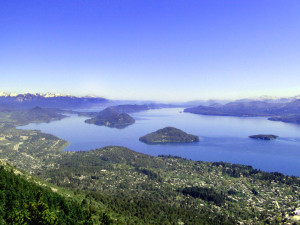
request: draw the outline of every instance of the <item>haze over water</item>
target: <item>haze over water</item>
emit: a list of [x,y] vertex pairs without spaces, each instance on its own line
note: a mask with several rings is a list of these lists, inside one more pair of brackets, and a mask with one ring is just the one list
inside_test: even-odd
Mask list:
[[[124,129],[118,129],[84,123],[85,117],[71,116],[60,121],[56,121],[49,123],[35,123],[20,127],[18,128],[27,129],[37,129],[43,132],[52,134],[60,138],[67,140],[70,144],[63,150],[70,151],[84,151],[99,148],[110,145],[114,145],[127,147],[135,151],[155,156],[164,154],[165,155],[169,154],[183,157],[194,160],[209,161],[220,161],[250,165],[258,169],[271,172],[281,172],[288,175],[300,176],[300,126],[296,125],[279,122],[269,121],[265,118],[247,118],[231,117],[209,116],[198,115],[187,113],[182,113],[183,109],[168,109],[150,110],[130,114],[136,119],[136,123]],[[172,126],[183,130],[188,133],[197,135],[201,138],[199,143],[183,144],[147,145],[139,141],[139,137],[167,126]],[[277,140],[269,141],[255,140],[247,137],[254,134],[274,134],[280,136]]]

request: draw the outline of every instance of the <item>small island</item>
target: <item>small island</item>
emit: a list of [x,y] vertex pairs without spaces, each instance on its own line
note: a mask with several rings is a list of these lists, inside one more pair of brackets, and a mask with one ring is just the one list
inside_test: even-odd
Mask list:
[[118,113],[114,110],[111,108],[107,108],[97,114],[96,116],[90,119],[85,120],[86,123],[95,124],[95,125],[111,127],[112,128],[120,128],[118,129],[124,128],[134,123],[135,123],[135,121],[131,116],[126,113]]
[[278,136],[274,135],[258,134],[260,135],[252,135],[248,137],[254,139],[267,140],[273,140],[278,138]]
[[153,132],[139,138],[140,141],[145,143],[148,144],[153,144],[172,143],[185,143],[198,142],[200,141],[199,137],[194,135],[188,134],[181,130],[173,127],[165,127],[165,128],[157,130],[158,131]]

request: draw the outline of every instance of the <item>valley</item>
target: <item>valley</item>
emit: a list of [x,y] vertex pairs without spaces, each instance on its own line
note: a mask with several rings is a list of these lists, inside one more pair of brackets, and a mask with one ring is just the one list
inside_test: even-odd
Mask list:
[[[34,179],[39,179],[43,182],[52,183],[52,190],[59,189],[62,196],[73,196],[72,199],[83,206],[91,215],[90,220],[96,224],[102,223],[107,224],[170,224],[181,223],[188,224],[215,223],[230,224],[242,223],[247,224],[272,223],[295,222],[295,212],[300,203],[300,177],[286,176],[278,172],[272,173],[266,173],[248,166],[219,162],[207,162],[190,160],[176,156],[162,155],[156,157],[136,152],[124,147],[110,146],[94,150],[80,152],[68,152],[60,150],[68,143],[52,135],[33,130],[21,130],[14,127],[19,124],[25,124],[25,118],[22,122],[11,119],[11,112],[2,112],[1,133],[1,160],[22,170]],[[32,118],[26,116],[26,121],[47,121],[59,118],[55,115],[44,112],[37,117],[34,113]],[[74,193],[66,195],[67,192]]]
[[169,1],[140,0],[122,1],[56,1],[51,0],[29,1],[1,0],[0,19],[0,225],[300,225],[300,69],[299,65],[300,1],[249,1]]

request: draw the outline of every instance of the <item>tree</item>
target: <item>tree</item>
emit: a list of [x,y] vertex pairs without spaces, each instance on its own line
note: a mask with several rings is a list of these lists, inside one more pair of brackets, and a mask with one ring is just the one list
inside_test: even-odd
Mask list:
[[43,201],[41,192],[39,192],[36,201],[29,204],[27,205],[25,202],[23,209],[19,211],[14,210],[12,214],[9,219],[9,221],[13,224],[25,224],[46,225],[54,225],[58,224],[58,219],[56,215],[52,212],[50,212],[49,208]]

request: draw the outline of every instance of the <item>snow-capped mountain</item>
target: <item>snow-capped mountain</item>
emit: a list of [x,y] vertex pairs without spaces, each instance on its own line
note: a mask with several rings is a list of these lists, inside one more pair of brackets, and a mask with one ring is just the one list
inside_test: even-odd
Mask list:
[[20,96],[30,95],[33,96],[39,96],[47,98],[52,97],[61,97],[65,96],[72,97],[71,95],[65,95],[57,93],[56,94],[48,92],[44,94],[42,93],[29,93],[29,92],[21,94],[13,93],[9,93],[1,91],[0,92],[0,97],[15,97],[19,95]]
[[67,97],[73,97],[70,95],[65,95],[57,93],[55,94],[49,92],[45,94],[39,94],[42,96],[46,98],[61,97],[65,96],[65,97],[69,96]]
[[9,93],[1,91],[0,92],[0,97],[14,97],[18,95],[17,93]]
[[263,95],[263,96],[251,98],[248,98],[236,100],[236,102],[243,102],[260,101],[270,103],[287,103],[292,102],[296,100],[300,99],[300,95],[295,96],[291,97],[280,97],[265,95]]
[[81,108],[108,105],[112,102],[104,98],[100,97],[94,97],[96,96],[91,97],[87,96],[88,97],[79,97],[68,95],[57,94],[49,93],[42,94],[38,93],[30,93],[18,94],[14,93],[0,92],[0,105],[12,106],[16,107],[33,107],[37,106],[44,107],[48,107],[71,108]]

